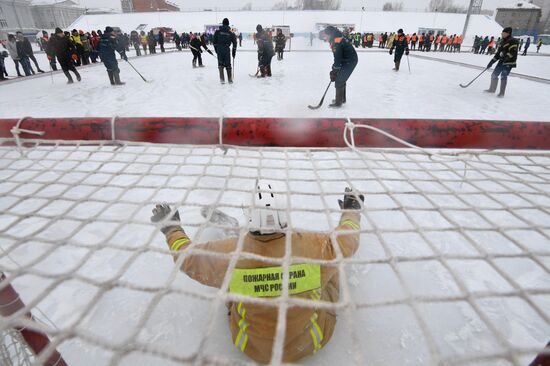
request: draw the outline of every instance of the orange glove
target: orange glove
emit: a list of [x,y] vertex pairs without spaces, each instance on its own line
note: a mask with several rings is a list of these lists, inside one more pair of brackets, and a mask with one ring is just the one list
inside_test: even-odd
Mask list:
[[77,61],[78,59],[78,55],[76,54],[72,54],[71,58],[72,58],[73,61]]

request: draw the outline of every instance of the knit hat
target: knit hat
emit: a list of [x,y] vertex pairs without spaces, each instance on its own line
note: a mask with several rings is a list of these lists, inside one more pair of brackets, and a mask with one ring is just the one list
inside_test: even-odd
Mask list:
[[256,28],[257,32],[262,32],[263,30],[263,28],[259,23]]
[[56,29],[55,27],[55,34],[63,33],[64,32],[60,29],[62,28],[57,27]]
[[224,18],[222,22],[223,25],[225,26],[229,26],[229,22],[228,18]]
[[508,33],[508,34],[512,35],[513,29],[511,27],[508,27],[504,28],[502,32]]
[[402,34],[403,33],[403,29],[399,29],[397,32],[397,33],[401,33]]
[[109,26],[108,25],[105,29],[105,33],[108,33],[113,32],[113,28]]

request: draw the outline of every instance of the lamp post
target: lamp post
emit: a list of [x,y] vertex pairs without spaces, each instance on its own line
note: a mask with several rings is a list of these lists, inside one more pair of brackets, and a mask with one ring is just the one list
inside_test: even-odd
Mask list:
[[361,9],[361,18],[359,32],[362,32],[363,18],[365,10],[365,9],[364,5]]

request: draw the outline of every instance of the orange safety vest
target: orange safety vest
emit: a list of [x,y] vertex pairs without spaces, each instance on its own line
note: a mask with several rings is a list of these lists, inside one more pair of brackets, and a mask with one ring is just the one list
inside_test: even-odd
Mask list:
[[448,40],[447,44],[452,44],[453,43],[453,39],[451,36]]
[[433,42],[434,40],[434,36],[432,35],[430,35],[430,42]]
[[495,41],[494,40],[490,42],[488,46],[490,48],[494,48],[495,44]]
[[438,44],[439,44],[441,40],[441,36],[437,36],[435,43]]
[[416,42],[417,40],[417,36],[415,35],[413,35],[411,39],[412,39],[412,42]]
[[442,43],[445,44],[447,43],[447,38],[448,37],[444,36],[442,38]]
[[419,38],[420,43],[422,43],[424,40],[424,36],[422,35],[420,35]]
[[407,35],[407,37],[406,35],[407,43],[409,43],[411,38],[410,35]]
[[454,44],[458,44],[459,42],[459,37],[455,37],[454,42]]
[[383,37],[382,33],[379,37],[379,41],[382,42],[383,41]]

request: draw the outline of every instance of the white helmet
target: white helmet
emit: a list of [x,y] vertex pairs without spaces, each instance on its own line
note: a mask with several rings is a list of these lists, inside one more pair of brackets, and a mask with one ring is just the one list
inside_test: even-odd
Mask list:
[[264,235],[272,234],[286,228],[287,224],[287,217],[284,208],[286,206],[279,196],[274,194],[272,186],[270,183],[263,181],[258,181],[256,184],[256,190],[254,194],[253,206],[250,208],[249,215],[250,232],[257,233]]

